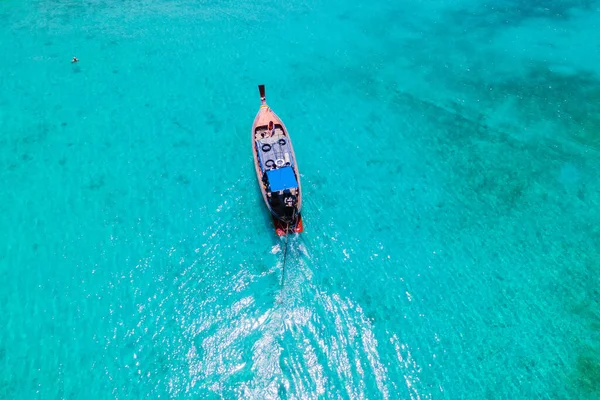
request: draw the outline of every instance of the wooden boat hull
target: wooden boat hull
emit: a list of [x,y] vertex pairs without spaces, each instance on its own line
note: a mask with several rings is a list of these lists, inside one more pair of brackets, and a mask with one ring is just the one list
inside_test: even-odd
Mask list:
[[[261,91],[261,105],[257,113],[252,126],[251,139],[256,176],[263,199],[272,216],[276,233],[280,236],[290,233],[299,233],[303,231],[303,225],[300,212],[302,205],[302,192],[297,162],[291,139],[283,122],[267,104],[264,95],[264,87],[258,87]],[[287,172],[292,180],[297,184],[297,188],[286,189],[286,195],[293,199],[293,210],[286,209],[285,213],[280,212],[282,205],[276,206],[275,196],[277,197],[276,191],[271,191],[266,175],[274,173],[273,171]],[[266,146],[270,148],[269,144],[277,145],[276,141],[285,144],[285,157],[280,157],[276,160],[277,166],[272,163],[269,167],[269,159],[266,163],[261,159],[259,146]],[[274,128],[270,130],[268,129],[271,122]],[[293,172],[293,179],[291,173],[290,168]]]

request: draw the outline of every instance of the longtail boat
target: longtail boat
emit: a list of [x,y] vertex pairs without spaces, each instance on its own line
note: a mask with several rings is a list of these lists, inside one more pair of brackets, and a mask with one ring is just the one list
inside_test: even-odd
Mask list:
[[264,201],[272,216],[276,232],[280,237],[292,233],[299,233],[303,231],[301,212],[302,200],[301,193],[300,176],[296,159],[289,134],[283,122],[271,108],[267,105],[264,85],[259,85],[259,90],[261,105],[252,125],[251,136],[255,168],[259,186],[261,190]]

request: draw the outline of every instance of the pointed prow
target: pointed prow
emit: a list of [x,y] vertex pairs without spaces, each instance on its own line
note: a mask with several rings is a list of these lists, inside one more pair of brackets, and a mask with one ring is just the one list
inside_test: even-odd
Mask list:
[[261,104],[262,106],[266,105],[265,87],[264,85],[258,85],[261,100]]

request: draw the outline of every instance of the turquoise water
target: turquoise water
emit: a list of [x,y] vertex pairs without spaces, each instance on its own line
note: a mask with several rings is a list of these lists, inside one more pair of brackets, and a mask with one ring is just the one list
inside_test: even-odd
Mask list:
[[[208,398],[307,399],[318,398],[419,399],[600,398],[600,178],[600,3],[589,1],[501,1],[297,2],[89,1],[0,1],[0,280],[0,399]],[[250,147],[250,126],[259,105],[257,84],[265,83],[269,102],[290,129],[303,179],[305,233],[290,238],[284,288],[280,290],[284,241],[275,236],[255,180]]]

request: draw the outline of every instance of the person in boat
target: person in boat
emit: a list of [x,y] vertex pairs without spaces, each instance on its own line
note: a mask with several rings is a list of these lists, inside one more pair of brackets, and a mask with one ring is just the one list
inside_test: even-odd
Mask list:
[[268,133],[270,137],[274,136],[275,132],[273,121],[270,121],[268,125]]
[[73,57],[72,62],[73,63],[77,63],[79,60],[78,61],[77,57]]

